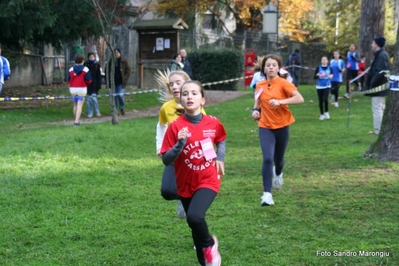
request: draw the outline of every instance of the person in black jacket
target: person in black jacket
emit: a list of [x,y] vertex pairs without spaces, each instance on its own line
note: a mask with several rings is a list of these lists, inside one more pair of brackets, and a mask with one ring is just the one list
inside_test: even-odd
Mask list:
[[301,64],[301,58],[299,49],[295,49],[293,53],[289,55],[286,65],[292,67],[288,67],[287,69],[289,73],[293,80],[293,83],[297,88],[299,84],[299,68],[295,67],[296,66],[300,66]]
[[93,110],[94,108],[94,112],[97,117],[101,116],[99,108],[99,106],[97,98],[98,92],[101,88],[101,82],[102,78],[101,73],[101,68],[99,64],[96,60],[96,57],[94,53],[90,52],[89,54],[88,52],[88,60],[84,65],[89,68],[90,73],[92,77],[92,82],[89,86],[88,85],[86,98],[87,98],[86,104],[87,110],[87,117],[89,118],[93,117]]
[[[385,38],[381,37],[376,37],[372,42],[371,46],[374,53],[374,59],[370,67],[367,77],[365,85],[365,90],[373,89],[388,82],[386,76],[385,78],[385,73],[380,72],[386,70],[390,70],[389,54],[383,48],[385,44]],[[389,91],[387,90],[366,94],[364,95],[372,97],[372,109],[373,117],[374,131],[368,133],[378,135],[380,131],[383,115],[385,107],[385,97]]]

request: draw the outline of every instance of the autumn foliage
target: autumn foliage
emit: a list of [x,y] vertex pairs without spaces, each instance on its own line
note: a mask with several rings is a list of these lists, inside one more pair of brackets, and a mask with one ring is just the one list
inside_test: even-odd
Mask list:
[[[159,15],[173,15],[177,17],[184,17],[191,13],[196,12],[197,15],[202,15],[209,11],[214,15],[216,19],[223,20],[224,16],[233,15],[236,20],[237,27],[237,31],[241,29],[246,30],[257,29],[261,30],[263,21],[262,16],[262,11],[265,6],[265,0],[221,0],[217,1],[211,0],[200,0],[196,1],[190,0],[162,0],[152,5],[153,11]],[[310,21],[314,21],[314,0],[302,1],[304,0],[271,0],[271,3],[277,7],[279,12],[279,31],[290,38],[291,40],[302,41],[306,40],[310,32],[308,26]]]

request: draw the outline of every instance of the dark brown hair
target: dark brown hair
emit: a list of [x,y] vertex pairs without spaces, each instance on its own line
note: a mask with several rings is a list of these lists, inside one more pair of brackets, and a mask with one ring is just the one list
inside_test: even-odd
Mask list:
[[74,58],[74,60],[76,64],[80,64],[84,62],[84,56],[80,54],[76,54]]
[[263,59],[262,64],[261,71],[264,75],[265,77],[266,75],[266,73],[264,71],[266,62],[268,59],[272,59],[277,61],[279,68],[279,69],[282,68],[282,61],[281,57],[275,54],[270,54],[266,55]]
[[203,98],[205,97],[204,89],[202,85],[199,81],[194,80],[191,80],[184,82],[182,86],[181,85],[180,93],[180,97],[181,99],[182,91],[183,87],[187,85],[188,84],[195,84],[200,88],[200,92]]

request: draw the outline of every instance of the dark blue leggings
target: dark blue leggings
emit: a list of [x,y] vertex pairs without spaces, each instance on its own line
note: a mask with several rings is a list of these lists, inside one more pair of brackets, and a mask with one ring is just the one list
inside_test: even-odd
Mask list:
[[191,198],[180,198],[187,215],[187,223],[191,229],[192,235],[193,240],[196,247],[197,259],[201,265],[205,265],[205,261],[203,252],[202,248],[213,246],[214,242],[209,232],[205,217],[206,212],[214,200],[217,194],[216,192],[210,189],[206,188],[200,188],[195,192]]
[[271,192],[272,187],[273,169],[273,162],[275,167],[276,175],[281,175],[284,165],[284,157],[286,149],[288,144],[289,134],[289,126],[287,126],[282,128],[273,130],[265,128],[259,128],[259,136],[263,157],[262,172],[263,184],[265,192]]

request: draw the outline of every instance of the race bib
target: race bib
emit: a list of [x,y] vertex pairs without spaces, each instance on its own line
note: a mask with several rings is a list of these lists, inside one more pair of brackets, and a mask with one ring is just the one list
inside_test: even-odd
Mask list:
[[200,141],[202,149],[204,156],[207,161],[217,157],[212,141],[210,138],[203,139],[205,140]]

